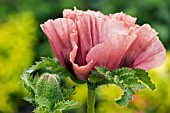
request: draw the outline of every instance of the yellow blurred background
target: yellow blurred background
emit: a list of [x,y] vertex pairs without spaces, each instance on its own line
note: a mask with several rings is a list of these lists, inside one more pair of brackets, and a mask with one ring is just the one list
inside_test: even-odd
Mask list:
[[[159,32],[159,36],[164,45],[167,50],[167,58],[165,63],[159,68],[150,70],[149,74],[152,80],[156,85],[156,90],[152,91],[149,89],[139,92],[133,96],[133,99],[127,107],[121,107],[115,104],[114,99],[118,98],[121,94],[121,90],[117,87],[113,85],[99,87],[96,91],[96,113],[169,113],[170,109],[170,51],[169,53],[170,45],[170,4],[170,0],[125,0],[58,0],[0,0],[0,113],[31,113],[34,108],[30,104],[26,102],[22,99],[27,93],[20,85],[20,76],[25,68],[29,68],[35,61],[40,59],[40,57],[54,57],[46,37],[39,27],[39,25],[49,19],[54,19],[62,16],[62,10],[66,8],[71,8],[72,10],[75,5],[79,9],[85,10],[89,9],[94,10],[98,10],[106,14],[119,12],[123,12],[138,18],[137,22],[140,26],[145,23],[149,23],[154,29]],[[79,85],[75,84],[77,86],[76,91],[77,93],[71,97],[76,100],[80,100],[82,104],[80,108],[74,111],[70,111],[69,113],[85,113],[86,105],[86,98],[87,94],[86,85]],[[74,83],[68,79],[67,83],[73,85]]]

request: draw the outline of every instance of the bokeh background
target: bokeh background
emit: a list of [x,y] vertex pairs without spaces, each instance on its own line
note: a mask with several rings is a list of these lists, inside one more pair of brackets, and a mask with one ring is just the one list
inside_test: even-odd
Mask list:
[[[97,89],[96,94],[96,113],[169,113],[170,109],[170,40],[170,0],[0,0],[0,113],[31,113],[33,107],[22,99],[27,93],[19,84],[20,76],[22,73],[24,68],[30,67],[35,61],[40,59],[40,57],[54,57],[46,37],[39,27],[39,25],[43,23],[49,19],[54,19],[62,16],[62,10],[66,8],[71,8],[72,10],[75,5],[79,9],[85,10],[90,9],[94,10],[98,10],[106,14],[119,12],[123,12],[138,18],[137,22],[140,26],[145,23],[149,23],[154,29],[159,32],[160,39],[164,45],[167,50],[167,58],[165,63],[159,68],[150,70],[149,74],[157,88],[154,92],[149,89],[139,92],[133,96],[133,99],[127,107],[121,107],[115,104],[114,99],[119,97],[121,94],[121,90],[114,85],[104,86]],[[75,84],[77,87],[75,96],[70,97],[76,100],[80,100],[82,102],[82,106],[78,109],[74,111],[70,111],[70,113],[85,113],[86,103],[86,98],[87,94],[86,85],[79,85]],[[67,80],[67,84],[74,85],[73,81]]]

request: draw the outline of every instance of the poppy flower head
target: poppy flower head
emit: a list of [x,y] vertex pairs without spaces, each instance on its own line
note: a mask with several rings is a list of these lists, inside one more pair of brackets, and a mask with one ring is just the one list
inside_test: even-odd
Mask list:
[[52,49],[61,64],[62,65],[79,79],[85,82],[88,78],[88,76],[94,68],[96,66],[106,66],[109,70],[113,70],[122,67],[137,68],[141,68],[145,70],[148,70],[152,68],[157,67],[162,64],[165,59],[166,51],[163,45],[160,41],[157,35],[158,33],[147,24],[141,26],[136,24],[136,18],[130,16],[123,13],[109,14],[108,16],[98,11],[90,11],[92,10],[82,11],[74,8],[74,10],[68,9],[63,10],[63,18],[59,18],[54,20],[49,20],[40,26],[46,35],[50,43]]

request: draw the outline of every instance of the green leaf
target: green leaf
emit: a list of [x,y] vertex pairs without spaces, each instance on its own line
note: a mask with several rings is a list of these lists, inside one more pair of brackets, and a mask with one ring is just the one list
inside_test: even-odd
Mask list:
[[75,94],[75,86],[74,86],[70,88],[68,88],[62,87],[61,90],[63,95],[65,99],[68,99],[71,95]]
[[52,67],[50,68],[54,67],[57,67],[59,65],[57,61],[58,60],[54,58],[52,59],[44,57],[40,58],[43,60],[35,63],[37,64],[34,65],[26,71],[26,72],[30,74],[39,69],[44,68],[46,68],[49,67],[47,68]]
[[149,77],[147,72],[145,70],[139,69],[134,69],[135,71],[135,76],[140,80],[146,84],[153,90],[155,89],[155,85],[151,82],[150,77]]
[[125,84],[129,84],[127,85],[135,91],[138,90],[142,90],[148,88],[136,79],[135,78],[133,79],[129,79],[128,82],[130,82]]
[[102,75],[105,75],[109,72],[107,68],[105,67],[101,67],[103,66],[99,67],[95,67],[96,71]]
[[48,99],[44,97],[35,96],[35,99],[38,105],[37,105],[35,110],[33,111],[36,113],[50,113],[52,111],[51,108],[52,105],[50,101],[48,101]]
[[122,98],[117,99],[116,102],[118,105],[122,106],[126,106],[131,99],[132,101],[132,95],[136,93],[132,90],[133,89],[127,88],[126,89],[121,97]]
[[99,74],[96,70],[92,70],[92,72],[89,77],[88,80],[90,82],[97,82],[102,80],[102,76],[100,75]]
[[40,76],[38,75],[40,74],[36,74],[34,78],[31,78],[34,80],[31,81],[34,87],[36,87],[36,85]]
[[64,111],[74,109],[80,106],[80,102],[71,100],[72,101],[68,100],[65,100],[67,101],[62,101],[55,104],[55,108],[53,108],[57,111]]
[[73,75],[65,69],[66,68],[61,65],[60,64],[56,58],[51,58],[53,59],[46,57],[48,58],[44,57],[40,58],[42,59],[42,61],[36,62],[36,64],[32,66],[32,67],[27,70],[25,70],[23,74],[26,73],[30,75],[34,75],[34,73],[36,74],[37,72],[41,72],[38,70],[42,69],[44,70],[40,70],[44,72],[42,73],[46,72],[49,72],[53,74],[57,74],[60,75],[60,78],[63,79],[67,77],[71,77],[71,79],[75,82],[81,84],[86,82],[80,80],[75,77],[75,75]]
[[27,96],[23,98],[25,99],[23,100],[25,100],[34,105],[36,105],[35,101],[35,97],[33,96]]
[[146,86],[139,81],[141,81],[148,85],[153,89],[155,88],[154,84],[151,82],[147,72],[141,69],[132,69],[125,67],[120,68],[110,71],[105,67],[96,67],[95,70],[93,70],[91,75],[90,76],[88,80],[88,87],[93,88],[95,88],[101,85],[114,84],[121,88],[123,92],[123,94],[117,101],[116,99],[116,103],[122,106],[123,106],[127,105],[130,100],[132,99],[132,95],[135,94],[135,91],[140,90],[146,89]]
[[23,85],[27,90],[28,91],[33,95],[35,94],[35,85],[33,83],[33,78],[27,73],[25,71],[21,77],[21,80],[24,82],[22,83]]

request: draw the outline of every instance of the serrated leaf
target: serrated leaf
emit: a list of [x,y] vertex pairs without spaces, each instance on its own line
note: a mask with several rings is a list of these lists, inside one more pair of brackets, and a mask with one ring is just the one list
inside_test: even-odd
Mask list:
[[49,109],[44,106],[39,106],[38,108],[37,106],[35,110],[34,108],[34,113],[51,113],[50,110],[47,110]]
[[[103,67],[96,67],[96,70],[93,70],[91,75],[88,80],[92,83],[87,85],[90,85],[94,86],[93,84],[97,85],[95,87],[99,86],[100,85],[114,84],[118,86],[123,90],[123,95],[115,102],[118,104],[122,106],[123,106],[127,105],[130,100],[132,99],[132,95],[135,94],[135,91],[140,90],[142,90],[146,88],[146,86],[139,81],[142,81],[147,84],[148,84],[153,90],[154,86],[150,80],[150,78],[148,78],[148,74],[144,70],[138,69],[132,69],[125,67],[120,68],[110,71],[107,68]],[[99,81],[98,76],[102,76],[102,77]],[[88,86],[90,87],[92,86]]]
[[71,100],[65,100],[67,101],[62,101],[55,104],[55,110],[58,111],[62,111],[74,109],[80,106],[80,102]]
[[65,99],[68,99],[71,95],[75,94],[75,86],[74,86],[70,88],[64,88],[66,87],[61,88],[62,93]]
[[96,70],[93,70],[89,78],[89,82],[97,83],[98,87],[100,85],[108,84],[113,82],[112,77],[113,79],[113,76],[110,71],[107,71],[109,70],[105,67],[95,67]]
[[147,87],[137,80],[135,79],[132,80],[130,79],[131,82],[128,84],[129,87],[136,91],[137,90],[142,90],[147,88]]
[[52,73],[60,75],[60,78],[63,79],[69,76],[70,78],[71,76],[71,79],[75,82],[81,84],[86,82],[82,81],[81,81],[78,79],[73,75],[69,72],[62,66],[60,64],[56,58],[51,59],[49,58],[44,58],[43,56],[42,61],[41,63],[40,61],[38,68],[35,69],[46,67],[51,67],[51,69],[49,69],[53,72]]
[[88,79],[89,82],[97,82],[102,80],[102,76],[95,70],[93,70]]
[[132,101],[132,95],[136,93],[132,90],[133,89],[127,88],[126,89],[121,97],[122,98],[117,99],[116,102],[118,105],[122,106],[126,106],[131,99]]
[[34,105],[36,105],[35,101],[35,97],[33,96],[27,96],[23,98],[25,99],[23,100],[25,100]]
[[39,74],[36,74],[34,78],[33,79],[32,83],[35,88],[37,83],[38,82],[39,76]]
[[48,107],[52,104],[51,103],[46,97],[42,97],[41,95],[41,97],[36,95],[35,98],[36,101],[39,107],[43,106],[47,108],[50,108]]
[[23,86],[32,94],[36,93],[35,92],[35,87],[33,83],[33,78],[27,73],[25,71],[21,77],[22,82],[23,80]]
[[108,72],[108,69],[105,67],[101,67],[103,66],[99,67],[95,67],[96,71],[101,74],[104,75]]
[[112,71],[113,74],[116,75],[121,75],[119,76],[126,75],[134,75],[134,71],[132,69],[125,67],[121,67],[123,68],[119,68],[117,69]]
[[35,110],[33,111],[36,113],[50,113],[52,104],[50,103],[52,102],[48,101],[48,99],[44,97],[35,96],[35,99],[38,105],[37,105]]
[[56,59],[55,58],[51,59],[47,57],[48,58],[45,57],[40,58],[43,60],[35,63],[37,64],[34,65],[25,72],[32,74],[30,73],[34,72],[36,70],[43,68],[52,67],[56,67],[58,64]]
[[40,72],[37,70],[43,69],[43,71],[53,73],[51,74],[56,74],[60,75],[60,78],[63,79],[67,77],[71,77],[71,79],[75,82],[81,84],[86,82],[80,80],[75,77],[75,75],[73,75],[69,72],[62,66],[60,64],[56,58],[51,58],[53,59],[46,57],[48,58],[44,57],[40,58],[42,59],[42,60],[38,62],[30,68],[29,69],[24,71],[24,73],[26,73],[30,75],[34,75],[34,73],[37,74],[35,73],[36,71]]
[[[133,76],[123,75],[125,76],[120,79],[122,80],[123,80],[123,85],[124,83],[123,87],[129,87],[133,89],[134,90],[141,90],[146,88],[146,86],[141,83],[138,79],[134,77],[134,74]],[[127,78],[127,76],[128,76],[128,77]],[[122,79],[122,78],[123,78],[123,79]]]
[[35,95],[35,93],[33,89],[25,83],[23,83],[23,87],[32,95]]
[[150,77],[149,77],[147,72],[145,70],[139,69],[134,69],[135,71],[135,76],[140,80],[146,84],[153,90],[155,89],[155,85],[151,82]]
[[24,73],[26,73],[30,75],[31,75],[36,71],[43,68],[52,72],[56,72],[58,74],[64,72],[62,73],[66,73],[65,76],[67,75],[68,77],[67,73],[68,74],[70,73],[66,71],[64,67],[60,65],[56,58],[51,59],[49,58],[43,57],[41,58],[42,60],[38,62],[36,62],[36,64],[32,66],[32,67],[27,70],[24,71]]

